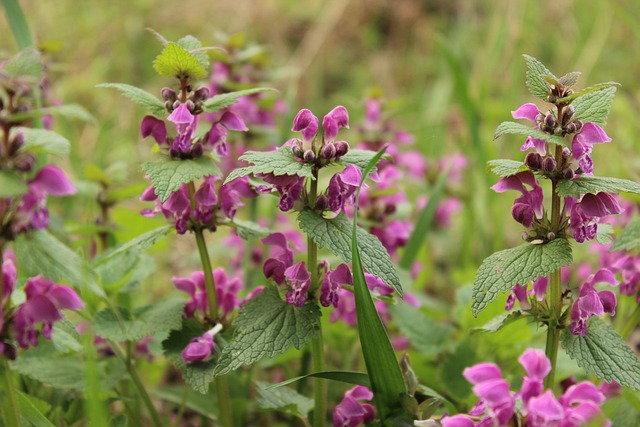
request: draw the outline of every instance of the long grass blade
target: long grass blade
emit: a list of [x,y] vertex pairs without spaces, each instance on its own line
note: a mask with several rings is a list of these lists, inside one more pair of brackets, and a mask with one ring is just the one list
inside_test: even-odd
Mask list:
[[3,7],[4,7],[7,19],[20,50],[33,46],[33,41],[26,18],[18,0],[2,0]]

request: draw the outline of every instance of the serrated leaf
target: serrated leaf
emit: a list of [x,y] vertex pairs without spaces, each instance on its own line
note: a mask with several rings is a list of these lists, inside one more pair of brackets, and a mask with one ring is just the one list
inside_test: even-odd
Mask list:
[[28,189],[27,185],[24,180],[15,171],[11,170],[2,170],[0,173],[0,198],[9,198],[21,195],[27,193]]
[[547,78],[557,81],[558,80],[542,63],[532,56],[527,55],[523,55],[527,65],[526,80],[526,85],[532,95],[546,100],[546,98],[549,93],[549,85]]
[[[351,243],[351,220],[342,212],[334,218],[326,219],[316,211],[304,209],[298,217],[300,228],[321,248],[325,248],[341,258],[346,262],[350,262],[352,258]],[[358,227],[357,232],[357,238],[362,262],[367,271],[375,276],[380,278],[388,285],[392,287],[402,296],[403,292],[397,271],[387,251],[377,237]]]
[[580,367],[593,372],[602,380],[609,382],[614,380],[622,385],[640,391],[640,361],[635,353],[628,346],[612,326],[597,317],[592,317],[585,336],[577,336],[572,334],[568,328],[564,330],[562,337],[563,345],[567,353]]
[[206,70],[209,66],[209,60],[205,52],[197,50],[202,49],[202,43],[198,39],[191,35],[186,35],[177,41],[176,43],[190,53],[191,53],[201,67]]
[[515,175],[520,172],[524,171],[528,169],[523,162],[509,159],[498,159],[487,162],[487,169],[491,172],[497,175],[502,178],[510,176]]
[[[612,246],[610,247],[609,252],[622,251],[627,250],[640,249],[640,219],[635,219],[625,226],[623,228],[620,233],[615,240]],[[598,228],[600,228],[600,224]]]
[[152,114],[156,116],[162,117],[168,114],[163,102],[148,92],[140,88],[130,85],[122,83],[103,83],[96,86],[102,88],[114,88],[121,92],[121,94],[144,108]]
[[251,174],[272,174],[276,176],[289,175],[295,175],[313,179],[312,168],[310,164],[299,161],[294,155],[290,147],[283,147],[272,151],[263,152],[249,151],[245,152],[239,159],[253,164],[250,166],[236,169],[229,174],[225,181],[225,184],[238,178]]
[[472,330],[475,332],[485,332],[494,333],[498,331],[504,327],[516,321],[526,318],[519,310],[515,310],[510,312],[506,312],[495,317],[481,327],[475,328]]
[[424,314],[418,309],[405,302],[401,302],[394,306],[390,306],[390,312],[399,329],[401,334],[407,337],[414,348],[419,351],[421,355],[430,356],[434,356],[443,351],[447,345],[451,343],[450,339],[453,331],[453,326],[438,324]]
[[9,117],[9,122],[16,122],[48,115],[65,117],[71,119],[81,120],[90,123],[96,123],[95,118],[85,109],[79,105],[75,104],[66,104],[62,105],[51,106],[33,110],[23,113],[14,114]]
[[504,121],[496,129],[494,136],[494,140],[506,134],[515,134],[534,137],[532,138],[548,141],[546,142],[551,143],[565,147],[567,145],[567,141],[563,138],[559,136],[546,133],[542,131],[523,124],[509,121]]
[[31,47],[21,51],[15,56],[8,60],[3,69],[4,72],[9,75],[16,78],[23,77],[28,77],[34,80],[35,84],[43,77],[43,65],[41,56],[39,52],[36,48]]
[[70,143],[68,139],[57,133],[46,129],[26,128],[19,127],[16,132],[22,133],[24,140],[24,144],[20,147],[19,151],[26,151],[36,153],[45,153],[62,156],[69,154],[70,150]]
[[54,324],[51,339],[51,341],[58,352],[62,353],[77,352],[82,351],[82,344],[78,341],[79,335],[73,324],[66,319],[62,319]]
[[117,313],[110,309],[105,309],[96,314],[92,322],[93,328],[96,334],[108,340],[112,340],[117,342],[138,340],[151,335],[180,328],[185,301],[180,299],[171,299],[136,309],[132,313],[121,307]]
[[640,194],[640,183],[628,180],[617,178],[589,176],[581,176],[572,180],[563,180],[558,183],[557,188],[557,194],[561,197],[569,197],[579,198],[584,194],[596,194],[600,192],[604,192],[617,194],[620,192],[627,192]]
[[317,335],[321,313],[316,303],[310,302],[299,308],[287,303],[281,299],[275,287],[270,286],[241,307],[240,313],[233,323],[235,329],[233,338],[223,349],[215,371],[216,376],[224,375],[245,364],[252,364],[265,357],[273,357],[284,352],[292,346],[299,349]]
[[206,77],[207,73],[205,68],[200,64],[197,58],[184,48],[177,43],[169,42],[164,47],[161,53],[157,56],[153,62],[153,67],[156,72],[163,77],[183,79],[191,78],[194,79],[200,79]]
[[566,87],[570,87],[574,86],[577,82],[581,74],[581,72],[570,72],[559,78],[558,81],[562,86]]
[[208,99],[203,103],[202,107],[205,112],[215,112],[227,107],[236,103],[239,98],[257,93],[269,91],[275,91],[275,89],[262,87],[257,88],[253,88],[216,95]]
[[95,274],[89,265],[76,253],[45,230],[37,230],[22,235],[13,243],[19,263],[19,271],[29,277],[41,275],[53,281],[70,284],[81,290],[88,290],[95,295],[104,297],[104,292],[97,284]]
[[270,384],[263,382],[256,382],[257,386],[257,390],[260,396],[257,400],[258,406],[264,409],[270,409],[290,414],[299,418],[306,418],[314,406],[314,401],[298,393],[293,389],[285,387],[266,389]]
[[614,231],[612,225],[608,223],[599,223],[596,236],[596,241],[602,245],[606,245],[610,244],[613,240],[613,235]]
[[207,176],[220,176],[221,173],[211,157],[203,156],[196,159],[176,160],[167,157],[163,157],[154,162],[147,162],[143,163],[142,168],[146,175],[148,175],[159,199],[163,203],[169,198],[171,194],[179,189],[183,185]]
[[250,221],[235,219],[229,224],[234,227],[238,236],[246,240],[251,238],[263,236],[270,234],[270,229],[263,227],[258,224]]
[[140,252],[145,250],[156,244],[161,239],[167,236],[174,228],[170,225],[165,225],[142,234],[125,243],[109,253],[105,256],[99,259],[96,265],[101,265],[112,259],[132,251],[136,252]]
[[610,86],[603,89],[589,92],[578,97],[572,104],[575,109],[573,118],[582,120],[585,123],[590,122],[603,126],[605,126],[617,88],[614,86]]
[[[345,165],[354,165],[363,170],[365,169],[369,162],[373,159],[377,152],[369,150],[354,149],[350,149],[344,156],[340,157],[340,161]],[[375,165],[372,170],[375,171]]]
[[508,292],[517,284],[526,284],[540,276],[547,276],[552,272],[563,266],[570,264],[573,260],[571,247],[567,239],[557,238],[545,244],[525,244],[517,247],[496,252],[484,260],[476,274],[472,293],[473,303],[472,308],[474,317],[491,302],[497,298],[499,294]]

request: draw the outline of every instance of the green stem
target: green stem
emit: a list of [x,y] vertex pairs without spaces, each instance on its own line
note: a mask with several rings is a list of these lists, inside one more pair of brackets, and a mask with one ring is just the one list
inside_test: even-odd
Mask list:
[[129,362],[119,346],[114,342],[109,341],[109,344],[113,349],[116,356],[125,366],[136,388],[138,393],[141,398],[151,417],[154,427],[161,427],[164,425],[143,383],[134,364]]
[[4,387],[6,398],[5,404],[3,405],[5,410],[4,413],[5,422],[7,426],[21,426],[21,418],[13,381],[12,373],[8,364],[7,360],[4,356],[0,355],[0,369],[2,372],[2,379],[4,383]]
[[631,315],[624,324],[622,328],[620,333],[623,339],[627,340],[631,334],[633,332],[640,322],[640,305],[637,305]]

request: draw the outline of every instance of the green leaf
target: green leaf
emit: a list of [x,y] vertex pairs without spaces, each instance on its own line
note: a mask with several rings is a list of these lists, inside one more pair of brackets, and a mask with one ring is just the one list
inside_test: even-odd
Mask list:
[[100,265],[119,256],[127,254],[141,252],[153,246],[160,240],[168,235],[174,228],[170,225],[165,225],[142,234],[127,242],[110,252],[105,256],[99,259],[96,265]]
[[[371,160],[378,154],[374,151],[368,150],[354,149],[350,149],[344,156],[340,157],[340,162],[346,165],[354,165],[363,170],[364,170]],[[375,171],[375,165],[372,170]]]
[[230,173],[226,179],[225,184],[238,178],[251,174],[266,174],[270,173],[276,176],[289,175],[295,175],[313,179],[312,168],[310,164],[299,161],[294,155],[290,147],[284,147],[271,151],[264,152],[248,151],[238,158],[253,165],[237,169]]
[[606,245],[610,244],[613,240],[613,235],[614,231],[612,225],[608,223],[599,223],[598,226],[596,238],[597,242],[602,245]]
[[362,385],[370,388],[370,383],[368,375],[362,372],[348,371],[321,371],[296,377],[271,385],[266,388],[268,390],[291,384],[310,377],[317,378],[322,378],[354,385]]
[[368,246],[358,241],[361,234],[357,225],[358,201],[363,182],[385,151],[384,147],[370,162],[363,172],[363,178],[357,191],[351,235],[352,265],[358,330],[364,358],[374,395],[374,399],[380,418],[384,424],[386,419],[400,413],[404,413],[404,403],[408,396],[403,376],[392,346],[373,301],[372,297],[365,278],[360,255],[360,248]]
[[9,198],[17,196],[24,194],[29,190],[23,178],[20,177],[15,171],[11,170],[2,170],[0,173],[0,198]]
[[15,241],[14,246],[19,264],[19,271],[27,277],[36,276],[40,274],[48,279],[58,282],[67,283],[82,291],[87,290],[98,296],[104,296],[104,292],[97,284],[95,274],[89,265],[75,252],[45,230],[37,230],[22,235]]
[[20,49],[25,49],[33,45],[33,42],[29,28],[25,15],[20,5],[18,0],[3,0],[2,2],[6,13],[6,17],[15,38]]
[[121,94],[144,108],[152,114],[156,116],[162,117],[168,114],[163,102],[148,92],[140,88],[130,85],[122,83],[103,83],[96,86],[102,88],[114,88],[121,92]]
[[495,317],[481,327],[475,328],[474,327],[473,332],[485,332],[494,333],[498,331],[504,327],[512,323],[522,319],[527,318],[519,310],[515,310],[510,312],[506,312]]
[[[216,420],[216,397],[214,393],[200,394],[189,393],[188,397],[185,403],[185,407],[205,417],[210,420]],[[149,390],[151,397],[172,403],[177,406],[181,406],[184,396],[184,386],[173,386],[171,387],[167,387]]]
[[497,175],[502,178],[514,175],[520,172],[524,171],[529,170],[523,162],[509,159],[495,159],[497,160],[492,160],[487,163],[487,167],[489,171]]
[[592,371],[602,380],[609,382],[614,380],[622,385],[640,391],[640,361],[635,353],[628,346],[612,326],[597,317],[592,317],[585,336],[577,336],[572,334],[568,328],[564,330],[562,337],[563,345],[568,355],[581,367],[588,371]]
[[257,400],[258,406],[264,409],[270,409],[289,414],[301,418],[306,418],[314,406],[314,401],[298,393],[294,390],[286,387],[282,387],[277,389],[267,389],[270,384],[263,382],[256,382],[257,386],[257,390],[260,396]]
[[399,264],[401,268],[408,271],[412,266],[419,253],[426,241],[427,236],[435,217],[436,211],[440,201],[444,193],[444,189],[448,179],[451,168],[453,163],[451,163],[447,169],[440,175],[432,190],[427,203],[420,213],[416,225],[409,238],[407,244],[402,253],[402,256]]
[[106,309],[96,314],[92,323],[95,333],[103,338],[118,342],[139,340],[147,336],[178,329],[180,328],[185,301],[181,299],[171,299],[136,309],[132,313],[122,307],[116,312],[110,309]]
[[34,83],[38,83],[43,76],[43,65],[41,56],[38,50],[30,47],[20,52],[9,60],[3,68],[3,71],[7,74],[15,78],[24,77],[28,77],[34,80]]
[[203,49],[202,43],[198,39],[191,35],[186,35],[177,41],[176,43],[190,53],[197,61],[200,66],[205,70],[209,68],[209,60],[207,54],[199,49]]
[[463,377],[462,373],[465,368],[471,366],[480,361],[477,352],[477,344],[468,338],[460,342],[454,352],[443,360],[439,370],[439,384],[448,392],[447,395],[458,401],[464,400],[471,392],[471,384]]
[[207,176],[220,176],[221,172],[214,162],[212,158],[207,156],[203,156],[196,159],[178,160],[174,160],[167,157],[163,157],[154,162],[147,162],[143,163],[142,168],[146,175],[148,175],[159,199],[163,203],[169,198],[171,194],[179,189],[183,185]]
[[496,252],[484,260],[477,272],[474,282],[472,297],[474,301],[472,307],[474,317],[500,294],[510,291],[517,283],[526,284],[540,276],[547,276],[555,270],[572,262],[572,251],[568,240],[561,238],[557,238],[545,244],[525,244],[517,247]]
[[558,81],[562,86],[567,87],[571,87],[578,83],[577,82],[581,74],[581,72],[570,72],[559,78]]
[[20,147],[19,151],[26,151],[36,153],[45,153],[63,156],[69,154],[70,150],[70,142],[64,137],[55,132],[46,129],[26,128],[21,127],[16,131],[22,133],[24,140],[24,144]]
[[620,192],[628,192],[640,194],[640,184],[636,182],[628,180],[616,178],[589,176],[581,176],[572,180],[563,180],[558,183],[557,188],[557,194],[561,197],[569,197],[579,198],[584,194],[595,194],[601,192],[613,193],[616,194]]
[[184,48],[177,43],[169,42],[164,47],[161,53],[157,56],[153,62],[153,68],[160,76],[171,78],[186,79],[190,78],[195,79],[200,79],[207,76],[207,71],[199,62],[197,58]]
[[205,112],[215,112],[234,104],[235,104],[240,97],[251,95],[257,93],[269,91],[275,91],[275,89],[262,87],[254,88],[232,92],[216,95],[208,99],[203,103],[202,107]]
[[523,55],[527,65],[526,80],[526,85],[532,95],[541,98],[545,100],[550,90],[550,85],[547,80],[550,79],[556,81],[558,80],[542,63],[532,56],[527,55]]
[[[625,226],[623,228],[611,247],[610,246],[609,252],[631,250],[640,248],[640,219],[635,219]],[[601,223],[598,228],[602,225]]]
[[567,97],[558,100],[558,102],[565,100],[569,102],[575,99],[572,104],[575,109],[572,119],[581,119],[584,123],[591,122],[604,126],[608,117],[618,84],[614,82],[608,82],[586,88]]
[[404,302],[398,304],[390,307],[390,312],[402,335],[406,336],[413,347],[420,352],[421,355],[430,356],[435,356],[442,352],[451,342],[451,336],[453,332],[453,327],[449,325],[442,325],[435,322],[424,314],[418,309]]
[[23,113],[14,114],[10,116],[9,122],[16,122],[48,115],[65,117],[71,119],[81,120],[90,123],[95,124],[96,122],[95,118],[85,109],[79,105],[75,104],[66,104],[64,105],[51,106],[33,110]]
[[63,353],[78,352],[83,350],[82,344],[78,341],[80,337],[73,324],[66,319],[62,319],[54,324],[51,339],[51,341],[58,352]]
[[565,147],[567,145],[567,141],[563,138],[559,136],[546,133],[542,131],[520,123],[508,121],[504,121],[496,129],[494,136],[494,140],[506,134],[516,134],[534,137],[532,138],[548,141],[546,142],[551,143]]
[[17,393],[17,398],[21,415],[21,416],[35,427],[55,427],[42,413],[38,408],[34,405],[29,396],[18,390]]
[[[347,262],[352,261],[351,240],[351,220],[342,212],[334,218],[327,219],[314,210],[306,209],[299,214],[298,219],[301,229],[321,248],[327,249]],[[388,285],[392,287],[402,296],[403,292],[397,271],[387,251],[377,237],[358,227],[357,232],[357,240],[362,262],[367,271],[375,276],[380,278]]]
[[273,357],[284,352],[292,346],[299,349],[317,335],[321,313],[315,302],[309,302],[300,308],[287,303],[281,299],[275,287],[270,286],[241,307],[240,313],[233,323],[235,329],[233,338],[223,349],[215,372],[216,376],[224,375],[245,364],[250,365],[265,357]]
[[229,223],[230,226],[235,228],[237,235],[245,240],[256,237],[265,236],[269,234],[270,230],[255,223],[250,221],[235,219]]

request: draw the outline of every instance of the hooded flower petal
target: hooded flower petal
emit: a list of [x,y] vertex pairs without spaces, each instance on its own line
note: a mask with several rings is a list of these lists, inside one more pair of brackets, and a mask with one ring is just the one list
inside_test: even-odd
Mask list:
[[142,121],[140,129],[142,137],[145,138],[151,135],[159,145],[165,144],[166,142],[167,132],[165,122],[156,118],[152,116],[145,116]]
[[541,113],[538,108],[535,104],[531,103],[521,105],[517,110],[511,112],[513,119],[525,119],[531,121],[532,123],[536,123],[536,116]]
[[317,132],[319,124],[319,120],[310,110],[306,109],[301,109],[298,113],[294,119],[292,130],[297,132],[300,131],[304,140],[307,141],[311,141]]
[[36,192],[58,196],[70,195],[76,193],[76,188],[71,183],[65,174],[62,170],[52,165],[47,165],[40,169],[34,178],[29,181],[29,188]]

